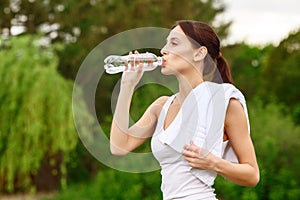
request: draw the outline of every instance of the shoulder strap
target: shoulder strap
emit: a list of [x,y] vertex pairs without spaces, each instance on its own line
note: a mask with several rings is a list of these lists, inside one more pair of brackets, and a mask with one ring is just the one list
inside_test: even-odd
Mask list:
[[163,129],[163,125],[165,120],[166,114],[171,104],[175,97],[175,95],[171,95],[173,96],[170,96],[164,104],[160,113],[159,116],[157,123],[156,129],[155,132],[159,131],[157,130],[161,130]]

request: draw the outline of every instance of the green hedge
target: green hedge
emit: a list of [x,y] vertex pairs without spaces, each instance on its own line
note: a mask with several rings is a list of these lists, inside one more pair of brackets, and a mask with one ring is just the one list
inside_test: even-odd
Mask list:
[[[26,36],[21,36],[5,41],[4,48],[0,50],[0,75],[1,79],[0,100],[0,192],[12,192],[17,191],[34,192],[38,189],[54,189],[60,186],[65,187],[67,178],[67,170],[66,165],[69,153],[75,149],[78,140],[77,133],[74,125],[72,113],[72,96],[73,84],[71,81],[67,81],[57,72],[58,58],[55,54],[54,47],[44,47],[40,45],[38,37]],[[2,40],[0,44],[4,44]]]

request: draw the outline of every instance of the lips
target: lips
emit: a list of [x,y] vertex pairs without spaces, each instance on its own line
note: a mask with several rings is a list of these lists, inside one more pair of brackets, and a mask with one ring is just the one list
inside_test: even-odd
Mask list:
[[166,65],[166,61],[163,57],[162,61],[162,65],[160,66],[165,67]]

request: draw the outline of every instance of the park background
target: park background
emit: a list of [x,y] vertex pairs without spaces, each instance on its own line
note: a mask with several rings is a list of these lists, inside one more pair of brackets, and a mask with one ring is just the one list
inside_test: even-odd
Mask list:
[[[257,44],[241,40],[237,42],[230,42],[231,33],[230,28],[235,22],[221,17],[227,8],[223,1],[213,0],[197,1],[159,0],[82,0],[78,1],[72,0],[61,1],[55,0],[6,0],[0,2],[0,77],[1,82],[0,97],[0,199],[147,199],[151,200],[162,199],[160,188],[161,177],[158,171],[146,173],[128,173],[109,168],[94,158],[85,148],[79,138],[74,123],[72,109],[72,95],[74,82],[78,69],[85,58],[93,48],[106,39],[123,31],[140,27],[157,27],[170,28],[176,20],[185,19],[200,20],[213,26],[222,40],[222,53],[229,63],[235,84],[244,93],[247,100],[251,126],[251,134],[256,150],[261,176],[259,184],[253,188],[238,186],[219,176],[214,184],[219,199],[226,200],[236,199],[249,200],[295,200],[300,198],[300,127],[300,94],[299,90],[300,70],[300,31],[299,27],[291,31],[276,43]],[[98,120],[104,131],[108,133],[112,117],[111,104],[112,91],[121,75],[104,75],[100,79],[106,83],[98,86],[95,98]],[[151,84],[137,90],[133,99],[131,117],[136,120],[154,99],[161,95],[170,95],[171,91],[159,85]],[[92,123],[82,90],[83,96],[78,98],[78,106],[86,120],[75,122],[83,127]],[[148,152],[150,147],[146,144],[137,151]],[[257,32],[264,31],[262,26]]]

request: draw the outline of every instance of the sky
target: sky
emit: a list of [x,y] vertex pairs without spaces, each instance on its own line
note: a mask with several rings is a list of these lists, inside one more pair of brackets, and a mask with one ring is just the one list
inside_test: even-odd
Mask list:
[[229,36],[225,42],[230,44],[235,42],[244,41],[249,44],[256,45],[262,45],[271,44],[278,45],[280,41],[287,37],[290,32],[300,29],[300,0],[223,0],[226,7],[225,13],[217,18],[224,20],[232,20],[233,23],[230,29]]
[[[224,42],[226,45],[243,41],[251,45],[262,45],[271,44],[278,45],[280,41],[287,37],[289,33],[296,30],[300,30],[300,0],[219,0],[220,2],[224,2],[226,7],[224,14],[217,17],[216,23],[220,20],[233,21],[230,29],[228,38]],[[15,30],[11,30],[13,34],[18,34],[24,30],[14,26]]]

